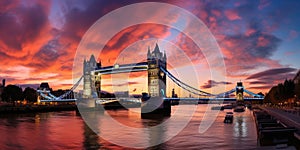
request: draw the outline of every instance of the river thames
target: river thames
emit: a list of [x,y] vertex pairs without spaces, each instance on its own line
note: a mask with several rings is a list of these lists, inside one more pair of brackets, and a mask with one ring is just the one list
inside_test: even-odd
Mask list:
[[[203,133],[199,133],[199,126],[202,120],[208,105],[204,104],[202,105],[179,105],[183,110],[176,118],[178,123],[168,124],[157,130],[150,130],[144,133],[140,133],[138,137],[131,137],[130,135],[135,133],[128,133],[128,131],[116,131],[114,126],[109,125],[104,118],[97,120],[98,124],[99,136],[93,132],[83,120],[79,112],[73,111],[53,112],[29,114],[7,115],[1,115],[0,122],[0,145],[1,149],[90,149],[133,149],[130,147],[126,147],[118,145],[103,139],[101,133],[105,134],[113,138],[117,137],[122,142],[140,145],[150,145],[160,140],[163,141],[167,134],[181,122],[179,121],[185,121],[186,113],[183,113],[193,107],[197,108],[191,119],[181,132],[169,140],[156,146],[149,147],[146,149],[257,149],[257,137],[255,124],[252,112],[248,109],[244,112],[238,113],[234,113],[234,120],[232,124],[227,124],[223,123],[226,112],[231,110],[220,111],[212,125]],[[124,125],[137,128],[153,127],[163,122],[163,120],[157,120],[141,119],[140,115],[136,110],[140,108],[125,110],[110,110],[105,112]],[[175,111],[179,106],[172,106],[172,111]]]

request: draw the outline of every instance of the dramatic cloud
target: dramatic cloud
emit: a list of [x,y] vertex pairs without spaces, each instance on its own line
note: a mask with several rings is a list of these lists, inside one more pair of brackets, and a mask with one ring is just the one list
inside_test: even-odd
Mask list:
[[273,86],[283,82],[283,81],[287,79],[291,79],[295,76],[295,72],[298,70],[294,68],[276,68],[274,69],[270,69],[257,73],[253,74],[246,78],[246,80],[251,81],[249,82],[250,86],[248,89],[249,89],[268,90],[269,89]]
[[[209,70],[208,63],[201,50],[190,38],[176,30],[163,25],[153,24],[140,24],[123,29],[107,42],[101,54],[95,59],[102,60],[102,66],[112,65],[116,62],[121,63],[134,63],[137,58],[141,61],[146,59],[145,54],[148,46],[154,46],[154,42],[149,42],[144,45],[138,43],[132,50],[128,50],[123,54],[119,55],[124,49],[138,41],[151,38],[167,40],[184,51],[184,55],[172,49],[164,49],[170,59],[168,61],[173,63],[171,69],[188,65],[181,60],[187,55],[200,75],[206,75],[199,84],[204,84],[203,89],[223,84],[230,84],[244,78],[252,89],[266,89],[274,82],[278,82],[287,78],[292,78],[296,68],[300,66],[298,62],[282,60],[280,54],[285,54],[290,57],[300,55],[296,52],[299,45],[297,41],[299,34],[299,2],[283,2],[279,4],[269,0],[229,2],[225,5],[220,1],[200,1],[196,0],[184,1],[163,1],[173,4],[188,10],[204,22],[216,38],[222,52],[226,66],[226,76],[231,80],[226,82],[219,82],[209,79]],[[96,0],[86,1],[71,0],[61,1],[30,1],[26,2],[15,0],[1,0],[0,7],[0,78],[6,78],[9,83],[35,87],[41,82],[49,82],[53,88],[70,88],[72,81],[72,67],[77,47],[83,35],[93,23],[106,14],[120,7],[141,1],[100,1]],[[176,23],[189,23],[189,21],[175,15],[165,19],[171,19]],[[153,12],[144,18],[158,16],[160,12],[154,9]],[[95,42],[88,45],[90,49],[98,49],[99,43]],[[145,73],[130,75],[131,78],[146,77]],[[201,33],[198,28],[184,29],[195,33]],[[114,21],[125,21],[129,18],[119,18]],[[267,70],[259,73],[251,74],[257,70]],[[134,14],[137,10],[127,12]],[[103,76],[104,80],[109,78]]]
[[257,73],[250,76],[245,79],[257,79],[266,78],[272,76],[283,76],[283,74],[293,73],[298,69],[292,68],[278,68],[274,69],[271,69]]
[[206,83],[200,87],[204,89],[205,89],[214,87],[220,85],[226,85],[233,84],[231,82],[227,82],[223,81],[218,82],[213,80],[208,80],[207,83]]
[[260,91],[264,90],[265,91],[272,88],[274,86],[272,85],[268,85],[264,86],[251,86],[246,89],[253,90],[253,89],[256,90],[260,90]]
[[261,81],[253,81],[251,82],[248,83],[252,85],[255,84],[267,84],[267,82]]

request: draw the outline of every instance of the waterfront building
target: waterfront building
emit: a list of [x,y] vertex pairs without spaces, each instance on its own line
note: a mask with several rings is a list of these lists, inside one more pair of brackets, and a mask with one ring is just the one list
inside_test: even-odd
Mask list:
[[48,83],[49,82],[42,82],[38,88],[38,90],[42,90],[49,91],[47,90],[52,91],[52,87],[51,89],[50,87]]

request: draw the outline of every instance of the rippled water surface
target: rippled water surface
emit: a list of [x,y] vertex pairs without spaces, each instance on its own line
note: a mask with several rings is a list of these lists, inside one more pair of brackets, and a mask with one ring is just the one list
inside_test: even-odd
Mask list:
[[[124,147],[127,143],[129,146],[140,147],[146,146],[150,149],[253,149],[257,148],[257,138],[255,125],[251,110],[247,110],[242,113],[234,113],[234,122],[231,124],[224,124],[223,122],[226,112],[231,110],[220,111],[212,125],[204,133],[199,133],[199,125],[204,119],[203,117],[207,109],[207,105],[181,105],[180,112],[175,113],[179,106],[172,107],[172,117],[163,120],[153,119],[141,119],[138,108],[137,109],[109,111],[104,112],[104,115],[110,115],[117,121],[124,126],[123,130],[116,128],[112,122],[101,116],[94,120],[93,124],[96,128],[98,135],[93,132],[83,120],[79,113],[75,111],[42,113],[32,114],[8,115],[1,115],[0,120],[0,145],[1,149],[123,149],[125,148],[130,149],[130,147]],[[191,119],[186,126],[184,126],[191,108],[196,108]],[[213,115],[207,114],[206,120],[214,119]],[[180,133],[172,132],[184,127]],[[151,146],[162,141],[167,141],[155,146]],[[134,130],[137,129],[146,129],[147,130]],[[174,133],[175,137],[170,138]],[[109,139],[115,139],[113,142]]]

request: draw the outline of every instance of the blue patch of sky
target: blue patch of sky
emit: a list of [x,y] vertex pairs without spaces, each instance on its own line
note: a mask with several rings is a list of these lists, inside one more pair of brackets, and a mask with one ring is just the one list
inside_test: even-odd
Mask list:
[[181,32],[181,31],[176,30],[179,29],[184,30],[186,28],[187,24],[187,19],[183,18],[184,17],[180,16],[179,17],[175,23],[173,23],[173,27],[174,26],[178,29],[172,28],[170,28],[170,32],[171,34],[165,38],[165,40],[170,41],[175,41],[178,36]]

